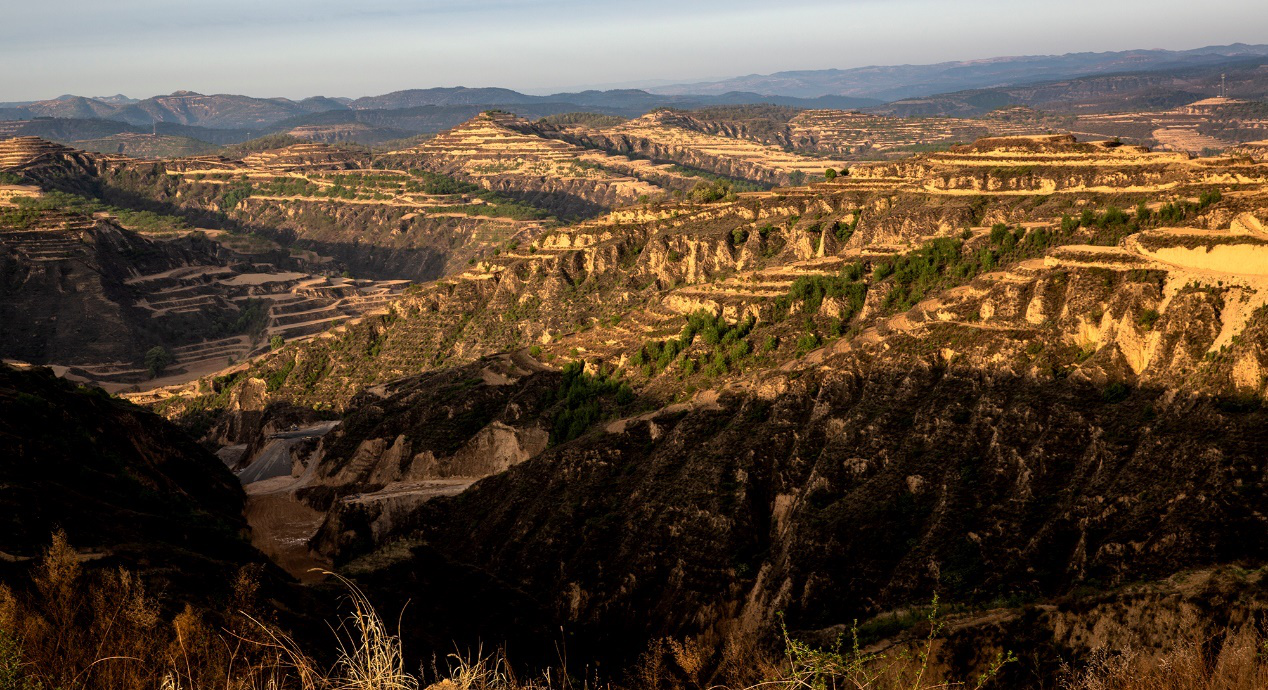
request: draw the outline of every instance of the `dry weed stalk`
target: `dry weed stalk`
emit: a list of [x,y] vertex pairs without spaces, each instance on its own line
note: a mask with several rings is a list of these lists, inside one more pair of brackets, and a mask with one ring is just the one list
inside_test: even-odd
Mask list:
[[339,655],[336,665],[338,674],[330,685],[333,690],[416,690],[419,684],[417,678],[405,672],[399,634],[392,634],[365,595],[353,582],[338,574],[325,572],[337,579],[348,589],[352,610],[336,630],[339,647]]
[[1222,640],[1194,637],[1162,654],[1134,648],[1116,653],[1098,649],[1089,665],[1080,670],[1067,669],[1062,688],[1066,690],[1256,690],[1268,687],[1268,639],[1262,631],[1249,624],[1235,631],[1225,631]]

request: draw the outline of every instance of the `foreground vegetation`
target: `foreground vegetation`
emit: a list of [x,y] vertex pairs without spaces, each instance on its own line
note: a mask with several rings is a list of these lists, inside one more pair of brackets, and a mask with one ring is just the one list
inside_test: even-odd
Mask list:
[[[354,582],[332,573],[344,587],[344,616],[331,626],[333,655],[313,655],[279,626],[260,591],[259,570],[244,567],[232,584],[229,599],[214,609],[187,605],[172,616],[138,576],[123,568],[89,570],[63,533],[56,533],[24,589],[0,585],[0,690],[26,690],[226,688],[236,690],[414,690],[424,686],[441,690],[570,690],[583,687],[682,690],[690,688],[930,690],[995,687],[1001,669],[1019,660],[1007,651],[995,652],[977,675],[962,679],[945,679],[935,657],[946,627],[935,598],[916,628],[924,633],[899,639],[885,649],[862,648],[857,624],[826,648],[812,645],[783,630],[775,653],[757,653],[750,641],[747,654],[717,654],[702,638],[656,641],[626,678],[607,679],[588,669],[580,679],[559,668],[528,675],[517,675],[503,649],[492,653],[453,654],[416,671],[410,668],[400,639]],[[1067,667],[1058,682],[1065,690],[1233,690],[1268,687],[1268,639],[1260,628],[1250,623],[1214,639],[1190,639],[1166,650],[1129,649],[1116,653],[1101,651],[1080,668]],[[572,385],[586,386],[579,371],[572,375]]]

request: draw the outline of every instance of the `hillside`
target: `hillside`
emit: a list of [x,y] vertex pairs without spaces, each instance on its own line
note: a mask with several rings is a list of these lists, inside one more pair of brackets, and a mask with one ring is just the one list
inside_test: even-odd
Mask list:
[[[1216,632],[1264,603],[1245,572],[1266,557],[1253,535],[1264,508],[1255,449],[1262,445],[1268,258],[1263,212],[1268,172],[1262,159],[1206,158],[1048,135],[994,138],[906,159],[848,165],[847,174],[809,186],[743,193],[735,199],[628,209],[556,229],[397,300],[386,314],[273,353],[232,376],[135,398],[195,426],[208,442],[237,448],[245,472],[261,458],[269,425],[318,423],[312,404],[330,405],[343,421],[320,433],[319,453],[289,452],[271,496],[319,514],[309,546],[399,601],[394,575],[439,562],[488,574],[504,594],[525,593],[577,641],[569,652],[624,668],[662,637],[695,640],[721,675],[728,655],[753,655],[773,640],[781,620],[799,636],[827,641],[857,618],[877,641],[905,629],[891,624],[938,592],[951,607],[954,633],[939,647],[937,666],[964,676],[1005,648],[1022,657],[1001,683],[1054,675],[1061,659],[1083,659],[1110,629],[1118,646],[1167,647],[1195,629]],[[449,582],[446,596],[471,596],[461,582]]]
[[243,517],[244,495],[235,479],[216,458],[162,419],[92,388],[78,386],[58,378],[46,369],[17,369],[0,364],[0,446],[5,451],[0,497],[8,522],[3,550],[6,576],[22,568],[48,546],[54,530],[63,530],[71,543],[96,567],[124,566],[141,569],[156,588],[164,584],[182,594],[201,593],[200,597],[224,596],[224,586],[241,566],[264,561],[242,535],[249,529]]
[[[552,124],[492,111],[407,148],[387,153],[272,137],[234,152],[157,161],[87,153],[29,137],[0,143],[6,258],[5,320],[19,325],[4,348],[77,379],[103,382],[176,421],[219,455],[245,486],[253,543],[299,579],[314,565],[338,568],[383,604],[398,608],[421,587],[434,596],[401,629],[419,656],[485,635],[520,643],[562,629],[576,658],[624,673],[666,638],[698,645],[710,682],[740,683],[757,671],[724,659],[766,659],[785,625],[799,639],[827,641],[859,619],[869,643],[911,644],[913,615],[941,596],[951,630],[937,642],[936,673],[970,676],[1005,649],[1021,657],[1000,683],[1055,675],[1062,660],[1086,661],[1109,628],[1120,645],[1167,648],[1192,630],[1214,635],[1265,604],[1250,573],[1266,556],[1253,536],[1263,510],[1256,456],[1263,435],[1268,301],[1268,164],[1255,143],[1211,158],[1044,131],[1078,123],[1013,109],[982,120],[910,119],[822,110],[713,108],[697,113],[663,110],[628,121],[574,116]],[[147,381],[143,362],[157,332],[175,356],[169,376]],[[1164,126],[1231,110],[1252,123],[1255,108],[1225,101],[1193,104]],[[550,650],[528,646],[526,664],[551,663]]]
[[[92,197],[25,184],[0,186],[0,264],[4,281],[0,288],[0,311],[7,325],[2,337],[5,358],[56,366],[58,372],[76,380],[97,382],[113,390],[186,381],[220,370],[267,346],[270,339],[294,340],[312,336],[333,322],[354,318],[380,307],[409,282],[363,280],[315,274],[332,269],[331,259],[286,250],[262,238],[223,230],[191,228],[181,216],[110,206]],[[50,181],[75,190],[100,193],[101,178],[129,171],[129,163],[102,159],[36,139],[15,139],[0,142],[0,168],[48,185]],[[153,367],[148,360],[154,347],[163,352]]]

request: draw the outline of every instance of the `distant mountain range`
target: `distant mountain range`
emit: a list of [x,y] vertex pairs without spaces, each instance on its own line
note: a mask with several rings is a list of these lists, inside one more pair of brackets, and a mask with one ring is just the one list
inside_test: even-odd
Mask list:
[[1145,50],[1093,53],[1074,53],[1056,56],[1021,56],[921,65],[873,66],[842,70],[836,69],[780,72],[768,75],[751,75],[719,81],[673,85],[648,89],[653,93],[666,95],[695,94],[709,95],[738,91],[802,98],[838,95],[875,99],[887,102],[963,90],[1013,86],[1028,83],[1113,73],[1172,70],[1189,67],[1209,67],[1268,55],[1268,45],[1239,44],[1212,46],[1187,51]]
[[486,110],[506,110],[531,119],[572,112],[590,112],[634,118],[661,107],[690,108],[765,103],[795,107],[861,110],[904,116],[977,116],[1002,107],[1020,105],[1061,113],[1165,109],[1218,94],[1222,75],[1227,74],[1230,96],[1257,99],[1268,97],[1268,45],[1233,44],[1186,51],[1146,50],[1042,56],[1005,57],[965,62],[793,72],[642,90],[634,89],[593,90],[537,96],[502,88],[439,88],[413,89],[354,99],[318,96],[297,100],[182,91],[144,99],[67,95],[45,101],[0,103],[0,136],[34,135],[65,142],[91,141],[105,150],[130,151],[111,137],[151,133],[178,138],[178,149],[187,150],[191,140],[220,146],[274,133],[288,133],[317,141],[375,143],[447,130]]
[[965,90],[899,100],[871,109],[876,112],[901,116],[978,116],[1003,107],[1021,105],[1041,110],[1071,114],[1081,113],[1166,110],[1218,95],[1223,84],[1229,97],[1246,100],[1268,100],[1268,57],[1261,56],[1216,64],[1144,71],[1110,73],[1066,79],[1042,81],[1004,87]]
[[423,108],[456,108],[471,115],[482,110],[504,107],[526,108],[544,114],[585,110],[635,117],[655,108],[668,106],[688,108],[719,105],[765,102],[804,107],[857,108],[880,105],[878,100],[837,96],[809,99],[790,97],[769,97],[751,93],[730,93],[702,96],[665,96],[637,90],[591,91],[535,97],[507,89],[454,87],[407,90],[353,100],[317,96],[297,101],[284,98],[261,98],[229,94],[206,95],[188,91],[138,100],[117,96],[106,99],[69,95],[50,100],[32,102],[0,103],[0,120],[18,120],[44,117],[111,120],[141,127],[161,123],[222,129],[255,129],[271,127],[284,121],[295,126],[305,124],[305,116],[343,111],[343,121],[357,121],[356,112],[401,110]]

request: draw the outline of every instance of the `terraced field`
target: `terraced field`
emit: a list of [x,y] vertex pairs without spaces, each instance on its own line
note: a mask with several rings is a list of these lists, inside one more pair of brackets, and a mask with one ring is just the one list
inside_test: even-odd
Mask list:
[[789,122],[790,139],[796,147],[851,156],[899,155],[923,148],[937,148],[956,143],[968,143],[980,138],[1048,133],[1060,123],[1025,109],[1001,110],[992,117],[977,119],[947,118],[905,118],[828,110],[810,110],[800,113]]
[[770,182],[788,182],[791,175],[799,174],[804,178],[821,177],[827,168],[840,169],[847,165],[845,161],[807,156],[789,152],[779,147],[760,143],[741,137],[728,136],[707,132],[689,116],[670,111],[657,111],[642,117],[598,131],[585,133],[590,139],[620,150],[629,149],[635,152],[698,167],[734,177]]
[[665,195],[672,189],[690,189],[697,181],[673,171],[671,165],[650,165],[646,162],[619,155],[611,155],[562,140],[544,136],[527,121],[502,113],[485,113],[458,127],[430,139],[415,148],[386,154],[380,158],[386,164],[396,166],[418,164],[436,172],[458,176],[487,189],[519,196],[566,215],[592,215],[601,209],[633,204],[643,199]]
[[1209,151],[1220,151],[1239,144],[1262,139],[1268,136],[1268,109],[1262,104],[1223,98],[1207,98],[1188,105],[1164,111],[1114,113],[1079,116],[1071,126],[1071,131],[1103,136],[1116,136],[1163,149],[1197,154]]

